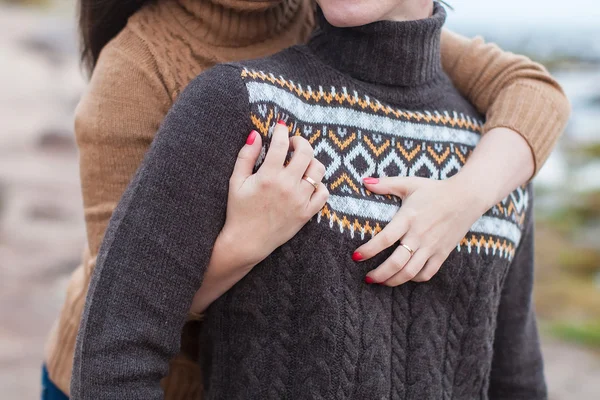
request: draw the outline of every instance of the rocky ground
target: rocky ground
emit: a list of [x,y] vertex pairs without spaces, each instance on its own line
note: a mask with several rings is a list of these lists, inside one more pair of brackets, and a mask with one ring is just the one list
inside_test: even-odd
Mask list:
[[[72,134],[72,114],[84,85],[77,62],[73,36],[72,13],[67,10],[52,14],[0,6],[0,392],[0,397],[7,400],[39,398],[39,369],[42,362],[45,337],[60,307],[68,274],[78,263],[83,243],[84,231],[78,182],[77,154]],[[543,345],[552,400],[583,400],[600,398],[600,359],[586,349],[545,338]]]

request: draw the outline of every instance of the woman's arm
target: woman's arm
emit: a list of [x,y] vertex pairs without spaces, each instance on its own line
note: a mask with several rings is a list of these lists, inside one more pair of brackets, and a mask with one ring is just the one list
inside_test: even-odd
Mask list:
[[170,96],[161,80],[149,51],[141,40],[130,31],[124,30],[115,40],[105,47],[93,74],[88,89],[77,108],[75,122],[75,131],[80,157],[80,173],[88,242],[92,258],[97,255],[107,225],[116,206],[142,160],[172,103]]
[[356,250],[353,259],[364,261],[401,240],[415,251],[414,255],[399,247],[388,260],[367,275],[366,281],[395,287],[410,280],[426,281],[435,275],[449,254],[483,213],[533,176],[545,161],[565,126],[570,112],[570,106],[560,87],[542,66],[524,57],[504,52],[495,45],[485,43],[480,38],[469,39],[445,30],[442,36],[442,62],[457,88],[482,112],[487,113],[487,120],[482,138],[460,172],[449,180],[439,182],[415,178],[387,178],[379,180],[367,179],[364,183],[368,190],[381,194],[388,193],[397,195],[403,199],[402,209],[380,234]]
[[[508,128],[523,136],[530,147],[534,160],[534,175],[540,169],[548,157],[565,126],[570,113],[569,103],[558,83],[554,80],[543,66],[530,60],[526,57],[503,51],[494,44],[486,43],[480,38],[469,39],[445,29],[442,34],[442,60],[443,66],[457,88],[478,110],[486,115],[487,122],[484,126],[484,132],[490,132],[499,127]],[[509,193],[515,187],[507,188],[504,193]]]

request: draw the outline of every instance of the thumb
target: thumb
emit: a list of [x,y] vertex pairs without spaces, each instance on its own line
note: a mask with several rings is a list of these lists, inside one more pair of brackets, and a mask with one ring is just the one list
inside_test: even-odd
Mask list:
[[369,177],[363,178],[363,182],[366,188],[370,191],[377,194],[388,194],[397,196],[403,199],[411,194],[416,189],[421,178],[411,177],[388,177],[378,178]]
[[262,139],[260,134],[255,129],[249,133],[246,143],[239,152],[237,158],[231,178],[231,182],[237,187],[239,187],[244,183],[247,178],[253,174],[253,170],[262,149]]

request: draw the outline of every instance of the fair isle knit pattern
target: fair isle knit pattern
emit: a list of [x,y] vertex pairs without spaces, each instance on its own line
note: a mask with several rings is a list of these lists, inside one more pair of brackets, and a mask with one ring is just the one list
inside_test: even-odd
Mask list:
[[[350,91],[346,88],[315,86],[291,81],[282,76],[277,77],[270,73],[244,68],[240,74],[245,83],[252,109],[250,118],[255,129],[268,139],[277,120],[285,119],[292,134],[305,137],[314,147],[315,155],[326,167],[324,182],[332,195],[315,220],[320,223],[328,223],[331,229],[366,241],[380,232],[399,210],[400,202],[397,197],[376,195],[365,189],[361,182],[364,177],[415,176],[433,179],[446,179],[459,171],[480,139],[482,121],[454,111],[411,111],[394,108],[355,90]],[[521,187],[491,209],[474,224],[469,232],[457,246],[457,250],[512,259],[519,243],[529,200],[527,188]]]

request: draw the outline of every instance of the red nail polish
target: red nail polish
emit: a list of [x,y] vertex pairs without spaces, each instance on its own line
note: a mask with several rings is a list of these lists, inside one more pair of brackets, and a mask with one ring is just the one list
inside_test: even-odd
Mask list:
[[248,145],[252,145],[254,142],[258,133],[256,130],[252,130],[249,135],[246,141],[247,146]]
[[378,178],[368,177],[367,178],[363,178],[363,182],[367,184],[376,184],[380,181],[379,180]]
[[371,277],[367,276],[366,275],[364,281],[366,282],[364,283],[371,284],[375,283],[375,282]]
[[363,259],[363,255],[359,252],[354,252],[352,255],[352,260],[355,261],[362,261]]
[[287,126],[286,122],[282,120],[280,120],[279,119],[278,124],[282,125]]

